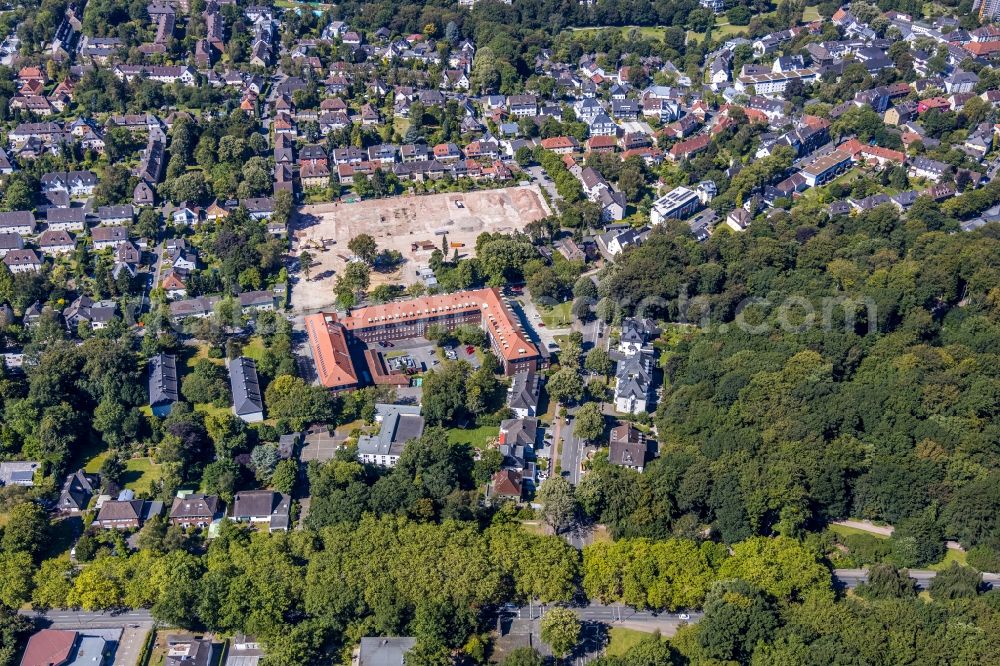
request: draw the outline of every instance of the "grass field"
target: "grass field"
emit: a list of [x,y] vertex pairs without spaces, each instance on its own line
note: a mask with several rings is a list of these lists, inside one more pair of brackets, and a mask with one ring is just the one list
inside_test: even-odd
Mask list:
[[573,319],[571,311],[572,305],[571,301],[566,302],[550,308],[540,306],[538,309],[543,322],[548,328],[563,328],[570,325]]
[[871,536],[878,539],[888,539],[889,537],[885,535],[870,532],[856,528],[840,525],[830,525],[828,529],[838,535],[844,537],[851,535],[864,535]]
[[[731,25],[723,21],[715,25],[712,30],[713,43],[721,38],[726,39],[741,33],[746,33],[748,26],[743,26]],[[702,41],[706,33],[687,30],[687,38],[689,42],[693,40]]]
[[[633,30],[637,30],[641,37],[650,40],[663,41],[665,31],[668,26],[598,26],[571,28],[576,32],[594,32],[606,30],[619,30],[625,37]],[[716,22],[712,29],[713,41],[729,38],[740,33],[746,33],[749,26],[730,25],[724,13],[716,17]],[[802,22],[807,23],[822,19],[816,7],[805,7]],[[687,30],[687,39],[700,41],[704,39],[706,33]],[[771,15],[775,12],[769,12],[761,15],[762,18]]]
[[651,636],[653,634],[645,632],[619,627],[612,627],[609,632],[609,642],[605,652],[609,656],[622,656],[630,649],[643,640]]
[[243,355],[253,359],[258,362],[261,360],[265,351],[265,346],[261,336],[253,336],[243,348]]
[[595,27],[587,27],[571,28],[576,32],[595,32],[607,30],[619,30],[623,35],[627,36],[631,30],[637,30],[642,37],[647,39],[663,41],[664,31],[668,26],[638,26],[608,27],[599,26]]
[[546,536],[547,532],[545,526],[541,523],[537,521],[521,521],[522,529],[532,534],[540,536]]
[[201,412],[207,416],[215,415],[216,416],[224,414],[231,413],[231,407],[218,407],[210,403],[199,403],[194,406],[195,411]]
[[220,358],[210,358],[208,355],[209,347],[208,343],[200,342],[194,347],[194,353],[191,353],[191,347],[187,345],[182,352],[186,365],[186,370],[193,370],[195,364],[202,359],[207,359],[219,365],[223,365],[224,361]]
[[939,571],[950,567],[953,562],[957,563],[962,566],[966,566],[967,564],[966,553],[963,551],[948,549],[945,556],[942,561],[927,567],[929,570]]
[[485,449],[491,441],[497,438],[499,433],[499,428],[492,426],[485,426],[481,427],[469,429],[452,428],[448,430],[448,435],[450,443],[466,443],[478,449]]
[[127,461],[125,467],[125,472],[122,479],[125,487],[137,491],[146,492],[150,489],[150,484],[159,481],[163,473],[161,465],[156,463],[149,457],[142,458],[132,458]]

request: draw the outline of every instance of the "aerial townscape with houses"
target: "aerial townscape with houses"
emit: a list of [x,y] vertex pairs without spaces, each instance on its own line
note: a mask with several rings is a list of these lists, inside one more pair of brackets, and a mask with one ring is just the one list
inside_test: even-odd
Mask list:
[[1000,371],[1000,0],[344,0],[1,0],[0,5],[0,666],[631,666],[1000,664]]

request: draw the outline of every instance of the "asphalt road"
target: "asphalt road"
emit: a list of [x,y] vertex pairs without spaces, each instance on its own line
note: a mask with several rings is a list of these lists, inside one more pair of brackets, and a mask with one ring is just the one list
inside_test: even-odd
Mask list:
[[52,628],[109,628],[126,627],[133,625],[153,624],[153,618],[150,611],[143,609],[123,611],[118,613],[110,612],[92,612],[80,610],[60,610],[54,609],[46,612],[22,611],[23,616],[50,622]]
[[[608,605],[593,603],[587,606],[571,608],[583,622],[600,623],[611,625],[622,625],[646,631],[660,630],[665,635],[673,635],[680,626],[697,622],[705,615],[700,611],[687,611],[685,620],[679,613],[654,613],[647,611],[642,611],[623,605]],[[554,606],[544,606],[534,605],[517,608],[513,610],[517,617],[523,619],[537,619]]]
[[138,666],[144,644],[152,627],[152,623],[143,623],[138,625],[130,625],[125,628],[115,652],[113,666]]
[[543,187],[547,192],[553,203],[560,199],[554,183],[545,171],[541,166],[530,166],[525,169],[532,177],[536,183]]
[[[847,589],[852,589],[867,581],[868,577],[867,569],[838,569],[833,571],[834,579]],[[937,573],[930,570],[909,570],[909,577],[915,580],[919,589],[926,589]],[[982,573],[983,583],[993,586],[1000,584],[1000,574],[994,573]]]
[[575,437],[573,432],[574,422],[571,417],[570,423],[564,423],[561,427],[562,446],[560,452],[560,460],[562,472],[567,480],[574,486],[578,484],[580,480],[580,469],[583,443],[579,438]]

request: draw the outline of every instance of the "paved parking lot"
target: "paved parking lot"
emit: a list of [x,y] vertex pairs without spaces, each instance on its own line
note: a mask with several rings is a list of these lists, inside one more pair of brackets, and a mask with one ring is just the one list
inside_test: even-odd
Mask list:
[[[389,357],[404,353],[410,355],[416,363],[419,371],[424,371],[434,369],[440,366],[445,356],[439,352],[437,345],[423,338],[415,338],[406,340],[394,341],[389,347],[375,344],[369,345],[370,348],[379,350],[384,356]],[[474,368],[478,368],[481,363],[474,350],[471,354],[467,352],[464,345],[460,345],[455,348],[456,359],[468,361]]]
[[346,439],[346,435],[338,434],[331,435],[326,428],[320,428],[306,433],[300,455],[301,462],[306,462],[314,460],[324,462],[332,459],[340,445]]
[[127,625],[123,632],[117,649],[115,655],[113,666],[137,666],[141,651],[151,628],[149,625],[144,624],[142,625]]

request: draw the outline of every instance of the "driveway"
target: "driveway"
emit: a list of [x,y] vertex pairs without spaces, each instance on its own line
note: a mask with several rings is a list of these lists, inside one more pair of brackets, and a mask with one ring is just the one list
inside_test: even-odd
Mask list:
[[567,335],[571,332],[572,328],[549,328],[544,325],[540,313],[530,297],[526,295],[512,301],[515,312],[520,309],[522,317],[522,323],[526,324],[525,328],[529,336],[538,339],[533,341],[540,342],[548,351],[558,347],[554,336],[561,335]]
[[546,171],[540,166],[530,166],[525,169],[539,185],[545,189],[553,203],[560,198],[556,189],[555,183],[549,177]]
[[564,424],[561,429],[562,436],[561,457],[561,467],[563,474],[572,485],[578,485],[581,476],[580,467],[583,454],[583,442],[574,436],[573,429],[574,422],[571,420],[569,424]]
[[324,462],[332,459],[340,446],[347,438],[347,432],[330,434],[324,426],[305,433],[303,445],[300,452],[300,460],[304,462],[315,461]]
[[151,629],[151,625],[147,624],[140,624],[136,625],[127,625],[123,632],[117,649],[115,655],[113,666],[138,666],[140,656],[148,635]]

